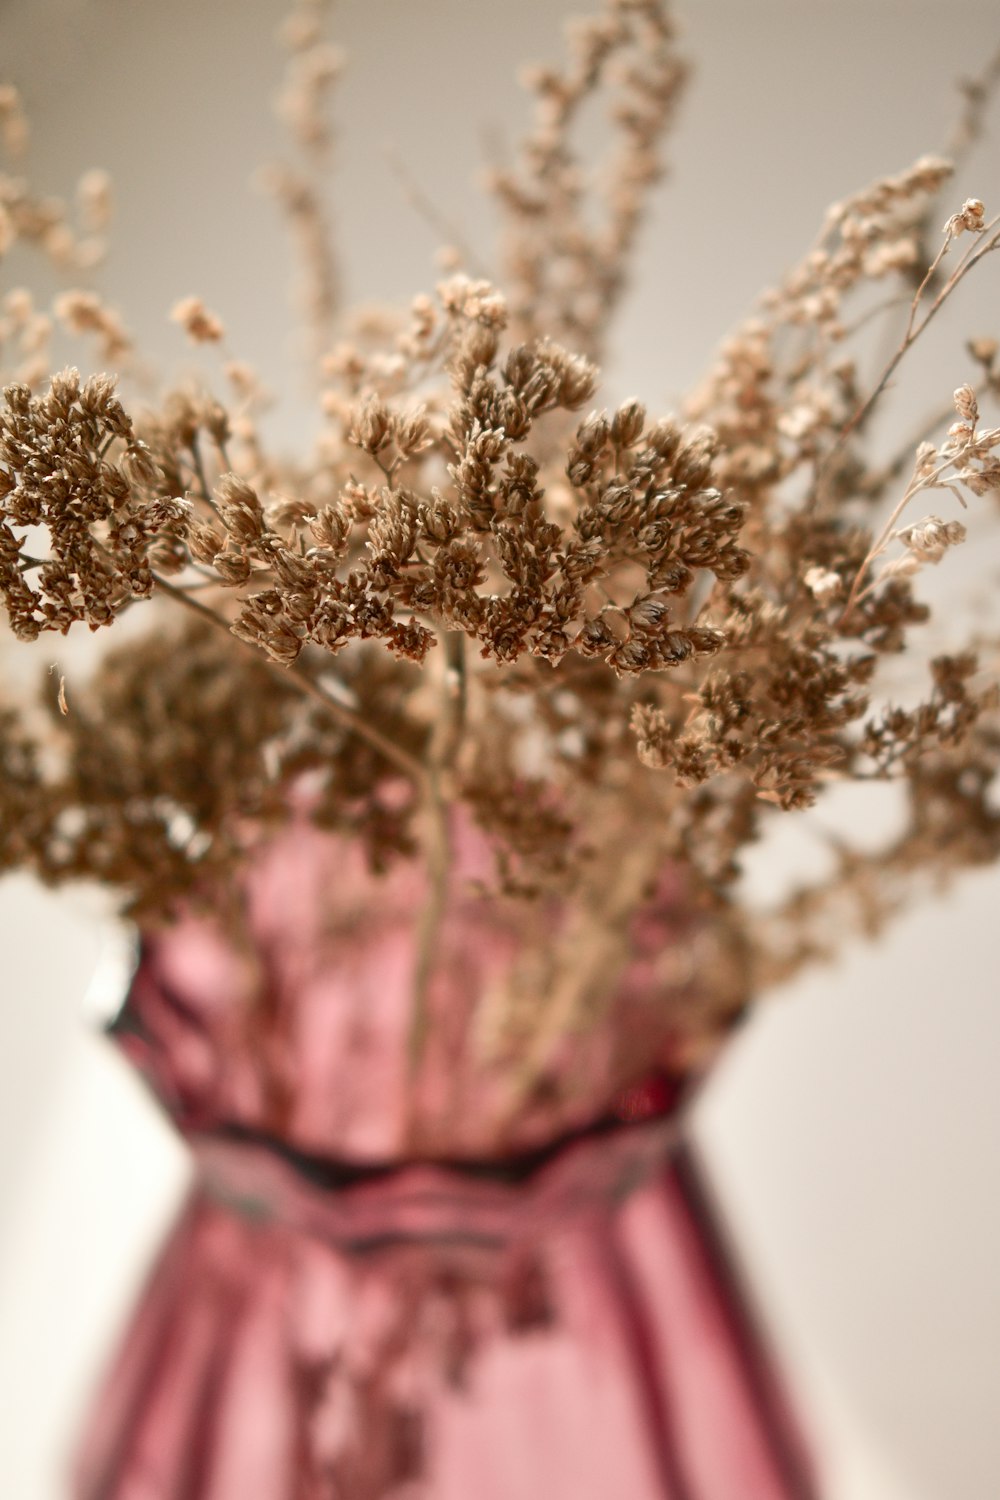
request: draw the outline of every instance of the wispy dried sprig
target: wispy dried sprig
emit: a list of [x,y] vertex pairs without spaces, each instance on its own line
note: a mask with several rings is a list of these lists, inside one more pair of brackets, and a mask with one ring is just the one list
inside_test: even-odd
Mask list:
[[[600,17],[574,23],[569,31],[570,59],[565,69],[533,68],[525,72],[525,82],[536,99],[534,128],[522,143],[516,164],[494,170],[489,183],[505,215],[502,279],[509,292],[514,330],[528,340],[548,335],[594,358],[600,358],[605,330],[626,282],[627,268],[647,193],[665,172],[660,142],[674,115],[688,73],[677,47],[675,27],[668,8],[654,0],[611,0]],[[571,135],[583,106],[611,83],[610,117],[618,145],[596,181],[592,165],[581,160]]]
[[979,429],[979,406],[972,387],[964,385],[954,391],[954,402],[959,420],[953,423],[940,450],[925,441],[918,449],[911,481],[859,568],[845,606],[845,618],[857,601],[877,587],[877,583],[862,587],[869,567],[884,551],[891,540],[899,538],[907,549],[904,555],[884,567],[878,579],[904,575],[911,576],[925,563],[938,563],[948,548],[965,541],[965,527],[958,521],[942,522],[936,516],[902,530],[895,529],[897,522],[916,494],[926,490],[943,489],[952,492],[964,507],[961,486],[980,496],[990,491],[1000,491],[1000,462],[993,450],[1000,445],[1000,428]]
[[344,55],[325,36],[332,0],[296,0],[281,30],[281,41],[288,54],[285,79],[277,100],[277,115],[288,130],[294,150],[294,161],[270,166],[262,175],[263,186],[271,193],[284,211],[295,250],[301,282],[299,293],[303,326],[309,341],[309,358],[316,363],[330,349],[340,298],[340,276],[324,186],[332,157],[334,138],[329,109],[330,93],[344,66]]

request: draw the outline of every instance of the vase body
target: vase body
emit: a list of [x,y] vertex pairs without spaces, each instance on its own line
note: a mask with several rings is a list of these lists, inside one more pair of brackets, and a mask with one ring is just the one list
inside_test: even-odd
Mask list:
[[[749,1315],[692,1156],[677,1128],[686,1086],[678,1015],[653,1006],[657,952],[677,914],[669,890],[657,888],[637,916],[599,1024],[556,1035],[526,1085],[518,1058],[483,1041],[476,1022],[523,962],[524,933],[490,902],[458,900],[445,915],[429,997],[428,1043],[415,1060],[411,1014],[418,876],[407,869],[373,887],[347,845],[297,822],[253,860],[240,892],[242,938],[200,916],[148,937],[116,1034],[190,1142],[197,1168],[192,1195],[152,1276],[80,1444],[75,1500],[553,1500],[630,1495],[639,1500],[805,1500],[816,1493],[797,1428]],[[470,840],[459,856],[473,872],[481,851]]]

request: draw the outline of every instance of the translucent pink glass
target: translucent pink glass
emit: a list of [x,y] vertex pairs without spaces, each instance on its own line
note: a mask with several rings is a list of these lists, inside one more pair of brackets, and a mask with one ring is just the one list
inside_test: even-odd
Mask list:
[[428,1047],[415,1073],[409,1046],[422,879],[413,865],[374,881],[353,845],[312,829],[303,817],[253,857],[236,897],[244,932],[239,942],[208,918],[188,918],[149,937],[116,1034],[190,1142],[199,1169],[191,1198],[161,1258],[97,1403],[79,1455],[77,1500],[609,1500],[797,1500],[814,1494],[809,1465],[765,1349],[752,1326],[690,1151],[678,1139],[682,1046],[656,985],[656,949],[683,936],[676,891],[667,877],[635,918],[600,1028],[559,1039],[545,1087],[510,1104],[517,1059],[499,1062],[471,1044],[482,1000],[518,960],[524,936],[495,903],[470,893],[487,853],[481,840],[457,830],[458,867],[430,978]]

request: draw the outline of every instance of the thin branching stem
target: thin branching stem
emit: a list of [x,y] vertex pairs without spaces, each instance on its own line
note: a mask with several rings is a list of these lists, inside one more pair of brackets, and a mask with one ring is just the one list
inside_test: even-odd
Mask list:
[[1000,215],[996,215],[981,231],[975,244],[964,256],[936,296],[919,323],[916,319],[922,294],[953,238],[950,231],[935,259],[913,297],[905,333],[883,370],[872,391],[857,407],[848,421],[840,430],[820,469],[814,493],[818,498],[829,478],[836,461],[851,436],[864,422],[885,389],[905,355],[925,330],[963,278],[983,256],[1000,246]]
[[402,160],[394,146],[386,146],[384,154],[388,165],[400,187],[406,202],[425,222],[441,243],[452,246],[457,250],[464,264],[472,274],[481,279],[493,282],[496,278],[485,266],[454,225],[420,189]]
[[921,444],[927,441],[948,422],[954,419],[954,400],[950,400],[931,415],[924,418],[911,434],[899,447],[894,455],[874,477],[868,492],[874,500],[884,492],[885,488],[903,473],[908,463],[912,462],[914,453]]
[[447,631],[444,640],[445,663],[442,705],[431,744],[426,774],[428,786],[428,834],[426,843],[428,892],[417,929],[417,955],[414,977],[414,1000],[409,1040],[411,1069],[419,1068],[429,1026],[429,989],[447,907],[453,857],[449,811],[452,789],[449,784],[465,726],[467,686],[463,635],[456,631]]
[[258,648],[234,635],[226,619],[200,601],[193,598],[182,588],[172,584],[160,574],[153,574],[157,587],[188,609],[227,634],[241,648],[253,655],[256,660],[297,691],[317,702],[346,729],[364,740],[420,786],[426,786],[427,776],[425,768],[404,750],[392,742],[358,713],[326,692],[319,684],[299,670],[284,668],[263,655]]
[[922,490],[934,488],[938,479],[961,459],[961,453],[953,453],[927,474],[916,471],[901,498],[897,503],[875,542],[874,542],[858,570],[840,620],[846,620],[856,603],[872,589],[862,589],[863,580],[872,562],[882,554],[891,539],[895,525],[914,496]]

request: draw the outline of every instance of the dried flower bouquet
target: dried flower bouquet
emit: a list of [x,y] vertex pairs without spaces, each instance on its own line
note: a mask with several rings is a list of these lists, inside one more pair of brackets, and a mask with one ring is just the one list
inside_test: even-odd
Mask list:
[[[87,289],[64,290],[45,311],[23,290],[6,295],[0,332],[11,377],[0,413],[0,590],[15,637],[113,625],[151,599],[154,629],[107,651],[88,681],[49,683],[44,728],[31,707],[9,705],[0,718],[0,869],[30,868],[48,882],[90,879],[117,890],[146,937],[126,1041],[193,1137],[255,1131],[296,1151],[351,1162],[500,1158],[538,1149],[609,1116],[657,1115],[714,1052],[752,1000],[859,929],[871,933],[928,881],[1000,854],[1000,722],[989,640],[931,656],[919,575],[966,538],[956,507],[993,505],[1000,490],[1000,432],[979,411],[1000,394],[997,341],[973,337],[954,395],[892,462],[873,459],[870,439],[883,394],[914,343],[1000,239],[1000,221],[978,200],[948,201],[952,162],[930,156],[832,206],[811,249],[726,343],[678,416],[651,417],[638,399],[601,410],[599,360],[686,74],[665,0],[608,0],[600,16],[572,27],[566,65],[528,74],[535,117],[514,164],[491,177],[503,228],[495,285],[459,245],[448,249],[446,279],[403,311],[343,311],[321,184],[332,144],[326,105],[342,61],[324,37],[324,0],[300,0],[283,35],[290,58],[283,105],[298,157],[271,180],[300,248],[324,423],[312,454],[292,458],[270,450],[258,375],[226,352],[223,321],[194,296],[173,311],[191,341],[220,347],[220,391],[182,387],[153,397],[120,314]],[[738,887],[742,853],[772,821],[808,807],[841,780],[893,780],[906,792],[907,823],[878,853],[838,847],[836,872],[761,916]],[[0,178],[0,245],[22,240],[81,277],[100,252],[110,210],[107,179],[91,172],[81,181],[77,220],[14,176]],[[578,117],[594,96],[609,100],[615,148],[598,174],[574,146]],[[96,341],[95,374],[48,373],[53,330]],[[1000,66],[967,88],[953,156],[969,149]],[[875,316],[895,331],[890,355],[870,382],[853,350]],[[882,668],[904,652],[927,682],[917,703],[895,706]],[[27,135],[15,90],[0,90],[4,145],[16,157]]]
[[[304,3],[289,20],[286,112],[301,159],[273,180],[304,252],[312,328],[322,352],[324,426],[314,453],[298,461],[265,450],[254,372],[225,360],[228,398],[189,388],[123,404],[112,374],[46,376],[53,322],[98,342],[97,359],[128,382],[140,373],[121,317],[89,291],[64,291],[45,313],[21,290],[4,302],[4,350],[16,365],[0,422],[2,595],[15,636],[107,626],[148,598],[161,605],[154,634],[110,651],[90,683],[60,687],[46,746],[13,707],[3,715],[3,868],[30,867],[48,881],[91,878],[120,889],[141,921],[161,920],[176,902],[213,901],[250,845],[308,791],[311,821],[366,851],[373,872],[418,860],[426,883],[415,962],[413,1047],[419,1048],[442,919],[457,890],[455,840],[478,839],[491,855],[475,899],[501,903],[510,920],[561,932],[498,1005],[504,1048],[534,1069],[528,1088],[548,1087],[549,1041],[566,1024],[601,1027],[626,924],[669,874],[673,901],[699,935],[697,1000],[675,979],[669,954],[657,982],[678,1050],[692,1056],[718,1037],[749,999],[845,934],[844,910],[871,931],[924,875],[994,858],[997,849],[995,692],[972,649],[928,662],[924,701],[904,711],[878,692],[879,660],[903,650],[918,655],[927,611],[913,577],[965,537],[952,498],[986,501],[1000,487],[999,431],[980,418],[979,397],[997,394],[996,345],[984,337],[969,344],[975,376],[912,454],[876,467],[864,457],[872,415],[897,366],[964,277],[1000,243],[1000,225],[972,198],[940,222],[950,163],[928,158],[832,207],[814,246],[724,347],[681,417],[650,418],[639,401],[597,409],[601,347],[686,73],[665,5],[625,0],[572,30],[568,64],[528,75],[536,115],[516,165],[492,178],[504,225],[500,287],[461,266],[401,315],[344,317],[335,343],[336,280],[318,183],[331,146],[325,104],[341,58],[322,36],[322,5]],[[899,779],[909,795],[910,826],[877,856],[842,851],[838,875],[750,925],[734,888],[742,851],[770,819],[812,803],[833,781],[851,777]],[[80,183],[79,226],[17,178],[3,179],[2,237],[28,240],[66,269],[95,259],[108,216],[108,182],[91,172]],[[883,283],[910,290],[898,347],[870,389],[851,356],[852,306]],[[573,148],[575,117],[595,92],[609,96],[617,148],[596,182]],[[192,340],[220,342],[221,322],[194,297],[174,310]],[[1,98],[6,149],[18,154],[27,135],[15,91]],[[959,149],[977,134],[990,74],[969,89]],[[602,970],[603,999],[568,975],[578,961]],[[923,491],[953,518],[914,517]]]

